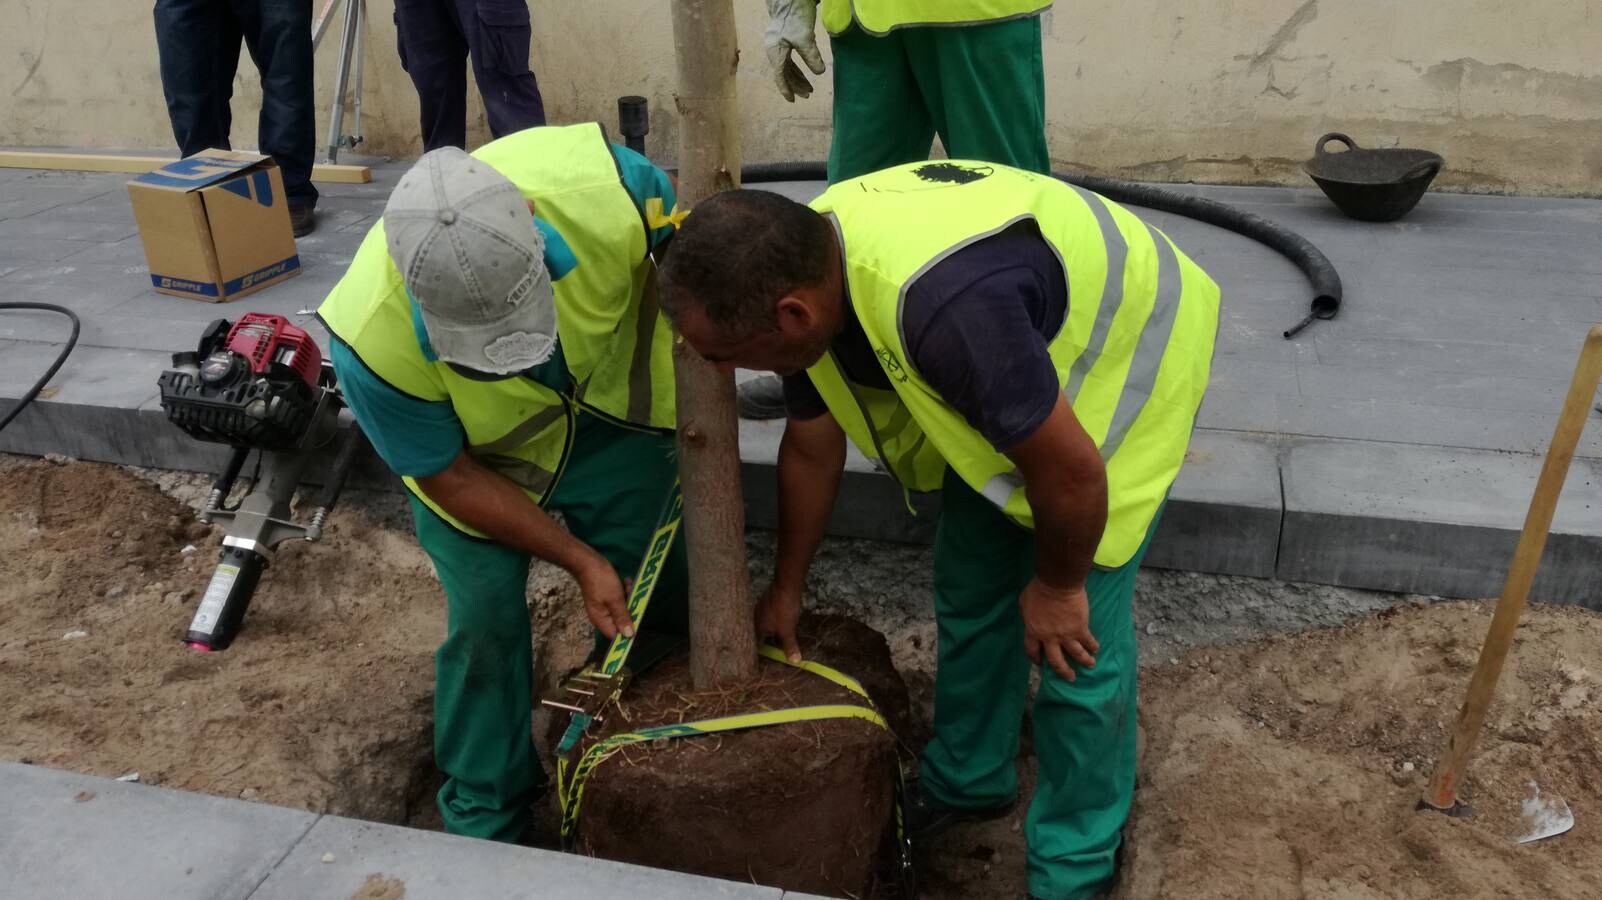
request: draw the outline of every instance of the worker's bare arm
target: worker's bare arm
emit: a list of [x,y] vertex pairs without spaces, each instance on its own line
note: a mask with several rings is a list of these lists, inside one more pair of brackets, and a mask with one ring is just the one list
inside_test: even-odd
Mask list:
[[601,554],[563,529],[520,488],[502,476],[477,462],[464,449],[443,472],[416,480],[422,491],[452,516],[505,545],[559,565],[573,575],[581,587],[588,617],[608,638],[620,631],[633,632],[627,610],[625,587],[613,567]]
[[1105,465],[1095,444],[1078,421],[1065,398],[1059,398],[1053,410],[1037,431],[1007,453],[1023,477],[1036,533],[1036,575],[1019,598],[1026,629],[1026,649],[1036,662],[1043,660],[1065,679],[1075,680],[1070,660],[1091,667],[1099,645],[1089,629],[1089,608],[1085,585],[1106,523],[1107,489]]
[[826,413],[810,420],[788,420],[778,453],[779,503],[779,542],[774,578],[755,608],[759,635],[775,637],[792,660],[800,660],[800,651],[795,635],[805,577],[823,536],[837,494],[846,455],[845,435],[833,416]]

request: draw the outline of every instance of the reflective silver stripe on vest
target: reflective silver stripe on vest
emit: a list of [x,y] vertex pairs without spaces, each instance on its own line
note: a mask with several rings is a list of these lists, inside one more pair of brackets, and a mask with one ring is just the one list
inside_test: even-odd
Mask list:
[[985,498],[1001,509],[1005,509],[1013,493],[1024,486],[1022,478],[1014,472],[1004,472],[993,477],[985,484],[980,493]]
[[1125,382],[1101,450],[1103,460],[1111,459],[1121,445],[1155,388],[1161,363],[1168,347],[1179,309],[1182,291],[1182,278],[1176,253],[1166,237],[1154,227],[1146,224],[1156,248],[1158,259],[1158,277],[1153,308],[1139,337]]
[[565,410],[560,402],[541,409],[500,438],[487,444],[471,446],[468,450],[476,457],[504,454],[521,446],[543,431],[547,427],[566,415]]
[[1100,228],[1107,255],[1107,274],[1096,316],[1084,350],[1072,365],[1064,392],[1071,403],[1077,397],[1084,379],[1101,357],[1114,319],[1122,304],[1124,295],[1124,281],[1128,247],[1107,205],[1099,196],[1076,186],[1071,186],[1091,209]]
[[554,481],[555,473],[531,461],[512,457],[496,455],[474,456],[477,461],[541,500]]
[[[1116,453],[1150,398],[1177,319],[1183,287],[1176,251],[1161,232],[1147,224],[1158,258],[1158,278],[1152,311],[1138,339],[1128,374],[1105,439],[1099,449],[1103,461],[1110,460]],[[990,478],[979,493],[999,507],[1004,509],[1015,491],[1024,487],[1024,480],[1015,472],[1005,472]],[[1064,391],[1064,397],[1071,402],[1074,395],[1072,382]],[[1102,312],[1107,309],[1107,298],[1103,297]],[[1099,342],[1104,345],[1106,336],[1103,332]],[[1102,319],[1098,313],[1098,329]]]
[[653,257],[650,261],[647,277],[637,311],[635,340],[628,378],[628,395],[625,415],[631,423],[652,426],[653,397],[652,392],[652,354],[658,316],[657,267]]

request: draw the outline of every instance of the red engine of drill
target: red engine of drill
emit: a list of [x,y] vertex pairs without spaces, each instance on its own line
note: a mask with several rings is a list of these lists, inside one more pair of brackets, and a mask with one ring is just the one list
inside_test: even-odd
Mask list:
[[293,369],[311,388],[317,388],[322,362],[320,349],[306,331],[293,325],[284,316],[251,312],[244,315],[233,326],[226,339],[226,348],[243,356],[250,364],[253,374],[264,374],[270,364],[275,362]]

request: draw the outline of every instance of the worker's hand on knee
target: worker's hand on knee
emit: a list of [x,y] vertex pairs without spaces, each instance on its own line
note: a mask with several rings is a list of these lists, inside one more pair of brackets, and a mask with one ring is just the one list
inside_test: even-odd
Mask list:
[[791,57],[792,50],[797,53],[815,75],[824,74],[825,66],[814,37],[817,1],[813,0],[767,0],[771,19],[764,37],[766,52],[778,89],[785,100],[793,102],[797,95],[807,99],[814,88]]
[[802,658],[796,635],[801,608],[801,593],[799,589],[792,589],[773,583],[764,593],[756,605],[755,614],[757,631],[760,638],[772,638],[778,641],[781,648],[791,662],[800,662]]
[[619,577],[615,569],[603,558],[597,555],[596,560],[575,573],[582,592],[586,614],[592,624],[608,639],[614,638],[620,632],[626,636],[633,637],[633,625],[629,615],[627,601],[629,585]]
[[1025,628],[1025,649],[1033,663],[1049,665],[1059,676],[1071,682],[1077,679],[1072,664],[1093,668],[1099,644],[1091,633],[1088,595],[1082,585],[1071,588],[1054,588],[1035,577],[1020,595],[1019,604]]

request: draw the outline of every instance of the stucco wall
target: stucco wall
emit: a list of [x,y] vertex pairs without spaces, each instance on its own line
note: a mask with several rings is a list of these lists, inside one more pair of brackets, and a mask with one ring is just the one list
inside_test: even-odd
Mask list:
[[[1054,159],[1062,166],[1147,179],[1302,183],[1298,165],[1324,131],[1345,130],[1366,145],[1424,146],[1445,154],[1449,167],[1438,184],[1470,190],[1602,195],[1602,0],[1413,0],[1083,0],[1061,3],[1045,20],[1049,136]],[[159,148],[171,145],[157,73],[149,0],[0,0],[0,143],[8,145]],[[535,65],[553,122],[596,118],[614,124],[616,96],[639,92],[652,99],[652,154],[673,158],[673,59],[667,0],[533,0]],[[830,88],[827,75],[812,99],[786,105],[772,88],[760,44],[766,6],[759,0],[738,0],[742,49],[739,89],[747,160],[820,159],[828,149]],[[416,152],[416,97],[396,58],[389,2],[371,0],[364,119],[367,152],[409,156]],[[234,135],[240,146],[252,144],[259,90],[247,59],[238,83]],[[338,37],[337,23],[319,53],[319,104],[326,110]],[[475,140],[488,138],[476,106]]]

